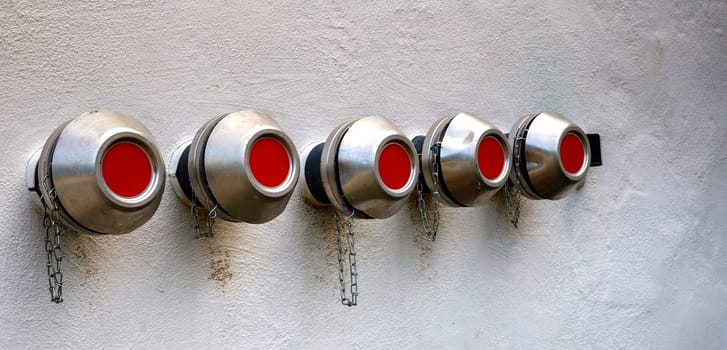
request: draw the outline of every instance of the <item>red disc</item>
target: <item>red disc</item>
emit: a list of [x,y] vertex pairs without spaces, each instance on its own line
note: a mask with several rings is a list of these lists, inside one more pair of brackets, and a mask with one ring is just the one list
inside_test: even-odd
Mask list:
[[285,181],[289,174],[290,170],[290,157],[285,147],[277,140],[273,138],[266,137],[260,139],[255,142],[251,149],[249,157],[249,167],[255,179],[264,186],[269,187],[275,187],[280,185]]
[[493,137],[489,136],[483,139],[478,146],[477,157],[480,173],[489,180],[493,180],[499,177],[505,165],[505,154],[502,146],[498,140]]
[[378,170],[380,176],[384,184],[389,188],[394,190],[398,190],[404,187],[408,182],[411,176],[411,161],[409,156],[405,149],[400,145],[396,143],[390,143],[384,147],[379,157]]
[[140,195],[148,187],[152,177],[152,165],[149,157],[143,149],[135,144],[127,142],[120,142],[111,146],[106,152],[102,160],[102,175],[105,182],[109,189],[118,196],[127,197],[134,197]]
[[585,159],[585,155],[584,146],[580,138],[573,133],[569,133],[561,140],[560,151],[560,160],[563,167],[568,173],[575,174],[579,172],[583,166]]

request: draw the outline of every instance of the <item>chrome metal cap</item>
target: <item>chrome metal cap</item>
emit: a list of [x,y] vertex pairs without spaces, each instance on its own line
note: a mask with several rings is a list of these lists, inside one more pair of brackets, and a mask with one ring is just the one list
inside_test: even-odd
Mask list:
[[365,218],[386,218],[396,213],[406,202],[408,196],[414,190],[419,170],[416,151],[410,140],[386,119],[376,116],[372,116],[341,125],[334,130],[323,145],[318,145],[307,152],[304,176],[307,188],[303,194],[314,203],[333,205],[336,209],[348,215],[355,212],[359,216]]
[[513,127],[509,135],[513,150],[513,170],[510,175],[510,179],[521,191],[523,195],[531,199],[560,199],[577,186],[579,182],[583,181],[591,163],[591,148],[587,137],[583,130],[558,113],[540,113],[521,118]]
[[[107,234],[121,234],[130,232],[142,225],[152,216],[158,207],[163,193],[165,173],[163,160],[149,130],[133,118],[106,109],[87,113],[60,126],[51,134],[38,156],[34,154],[27,165],[36,171],[26,170],[26,181],[33,197],[41,196],[47,206],[52,207],[49,191],[54,188],[60,205],[60,217],[65,224],[81,232]],[[32,189],[28,174],[36,173]]]
[[[229,221],[255,223],[264,223],[276,217],[285,209],[297,182],[299,169],[299,159],[294,144],[273,119],[252,109],[229,114],[210,120],[199,129],[189,146],[183,145],[173,155],[171,167],[174,171],[172,181],[178,197],[187,205],[191,205],[189,197],[193,192],[200,206],[217,207],[218,216]],[[179,176],[180,170],[187,170],[190,189],[185,191],[182,183],[184,176]],[[185,157],[187,169],[183,169]]]
[[437,181],[441,197],[449,206],[477,206],[492,196],[506,183],[511,167],[511,151],[506,137],[499,129],[484,121],[466,113],[460,113],[453,117],[445,117],[435,123],[424,138],[421,155],[422,176],[429,190],[434,190],[434,176],[433,161],[438,161],[440,165]]

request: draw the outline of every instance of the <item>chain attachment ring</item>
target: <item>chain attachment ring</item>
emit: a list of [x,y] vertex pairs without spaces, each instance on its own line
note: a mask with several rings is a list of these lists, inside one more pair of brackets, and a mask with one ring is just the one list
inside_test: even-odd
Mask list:
[[351,293],[349,298],[346,293],[346,286],[344,273],[343,256],[343,249],[341,236],[342,232],[340,214],[334,209],[334,213],[336,233],[337,249],[337,255],[339,267],[339,279],[341,299],[342,304],[349,307],[357,305],[358,288],[357,281],[356,254],[354,238],[353,226],[355,210],[348,216],[344,216],[344,221],[347,231],[346,239],[348,247],[348,259],[350,278],[350,287]]
[[201,224],[199,218],[199,208],[196,196],[192,193],[191,200],[191,215],[193,222],[193,233],[195,239],[202,237],[214,237],[213,227],[215,220],[217,216],[217,209],[219,205],[212,206],[209,198],[207,201],[207,206],[206,231],[204,232],[201,231]]

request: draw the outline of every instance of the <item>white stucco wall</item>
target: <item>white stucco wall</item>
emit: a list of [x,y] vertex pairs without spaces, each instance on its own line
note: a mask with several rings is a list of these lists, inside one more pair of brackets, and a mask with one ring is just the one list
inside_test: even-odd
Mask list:
[[[0,196],[5,200],[0,217],[0,342],[2,348],[184,348],[410,348],[724,348],[727,337],[727,196],[725,150],[727,146],[727,4],[723,1],[603,1],[457,2],[249,1],[84,2],[7,0],[0,2],[0,163]],[[480,208],[444,208],[439,240],[431,245],[412,224],[413,206],[384,221],[357,221],[361,304],[352,309],[339,305],[331,212],[313,209],[296,193],[283,215],[264,225],[220,223],[214,240],[193,240],[188,215],[168,186],[159,212],[144,227],[124,236],[91,236],[70,232],[64,235],[65,302],[59,306],[49,302],[39,213],[32,207],[22,181],[26,159],[61,122],[95,108],[107,108],[137,117],[153,132],[167,159],[178,142],[190,137],[203,122],[222,113],[254,108],[274,116],[299,147],[324,139],[335,125],[354,118],[377,114],[387,117],[411,136],[424,133],[436,119],[462,111],[471,112],[506,130],[523,114],[545,110],[562,112],[589,132],[601,132],[605,166],[591,170],[586,187],[560,201],[525,201],[519,229],[508,224],[503,206],[493,201]]]

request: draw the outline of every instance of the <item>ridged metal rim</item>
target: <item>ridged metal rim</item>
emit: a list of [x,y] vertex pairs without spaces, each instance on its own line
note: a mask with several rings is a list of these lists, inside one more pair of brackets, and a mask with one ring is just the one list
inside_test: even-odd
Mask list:
[[321,173],[323,188],[333,207],[348,216],[357,213],[351,205],[343,198],[342,191],[338,177],[337,157],[341,141],[348,130],[356,121],[353,121],[342,124],[333,130],[325,142],[323,148],[321,156]]
[[510,179],[514,186],[522,192],[527,197],[533,199],[542,199],[531,187],[528,180],[527,182],[521,175],[523,171],[527,171],[527,169],[521,169],[521,162],[516,161],[519,155],[523,157],[523,161],[525,161],[523,151],[524,151],[525,143],[524,135],[526,135],[529,126],[532,121],[538,114],[530,114],[521,118],[514,124],[508,137],[512,150],[512,156],[513,166],[510,173]]
[[265,129],[253,134],[250,138],[250,146],[246,151],[245,159],[250,159],[250,152],[257,141],[266,138],[271,138],[277,141],[284,147],[289,159],[289,169],[288,174],[281,184],[273,187],[269,187],[262,184],[256,179],[248,161],[246,165],[247,175],[249,181],[257,191],[268,197],[283,197],[289,194],[297,183],[300,170],[300,161],[298,157],[297,151],[293,142],[284,132],[274,129]]
[[[126,132],[116,133],[105,141],[100,148],[95,161],[97,183],[102,192],[115,204],[121,207],[128,208],[136,208],[144,206],[154,201],[162,189],[161,182],[165,181],[163,174],[164,163],[161,156],[152,143],[135,133]],[[152,177],[147,186],[142,193],[133,197],[126,197],[120,196],[112,191],[108,186],[102,174],[102,163],[105,156],[111,146],[125,142],[130,143],[142,149],[147,157],[150,163],[152,171]]]
[[[376,158],[374,164],[375,169],[377,169],[374,173],[377,181],[382,190],[392,197],[397,197],[402,198],[410,195],[414,188],[419,175],[419,162],[416,150],[409,139],[402,135],[391,135],[382,140],[376,151]],[[385,184],[378,169],[379,167],[379,160],[384,148],[392,144],[396,144],[400,146],[406,151],[410,164],[410,175],[405,185],[398,189],[392,189]]]
[[203,161],[205,148],[209,137],[217,123],[228,115],[226,114],[207,121],[198,130],[190,144],[190,148],[188,162],[190,181],[193,193],[197,200],[197,207],[202,210],[207,211],[207,205],[213,208],[217,207],[218,216],[225,220],[229,221],[238,222],[238,220],[224,211],[216,201],[208,187],[203,179],[205,178]]
[[492,180],[487,178],[477,169],[476,173],[482,181],[491,187],[496,188],[503,186],[509,177],[512,166],[512,153],[509,141],[499,129],[493,128],[482,134],[475,147],[475,149],[479,149],[481,143],[486,137],[494,137],[500,145],[502,149],[504,160],[503,168],[498,176]]
[[[450,117],[445,117],[440,119],[430,128],[425,136],[422,147],[420,163],[422,173],[425,183],[430,190],[434,189],[433,172],[432,165],[433,157],[438,158],[440,154],[435,154],[431,151],[434,145],[442,140],[445,131],[450,122],[454,119],[454,116]],[[459,207],[462,206],[449,196],[449,194],[445,191],[440,191],[439,194],[441,199],[450,206],[455,207]],[[440,170],[439,176],[437,180],[441,187],[443,180],[442,175]]]
[[[38,188],[41,194],[40,200],[49,208],[53,208],[54,204],[50,198],[50,195],[44,183],[47,178],[48,188],[55,188],[51,174],[51,169],[52,155],[59,137],[65,128],[73,119],[65,122],[55,129],[48,138],[43,146],[39,157],[37,166]],[[98,234],[103,234],[103,233],[92,230],[75,221],[66,211],[58,200],[59,209],[59,216],[63,224],[77,231]]]
[[[564,175],[574,182],[580,181],[584,179],[591,162],[591,155],[590,144],[585,132],[579,127],[574,125],[565,129],[558,143],[556,152],[558,160],[558,163]],[[584,150],[584,159],[581,168],[575,173],[570,173],[564,168],[560,155],[560,151],[562,142],[567,134],[572,134],[579,139]]]

